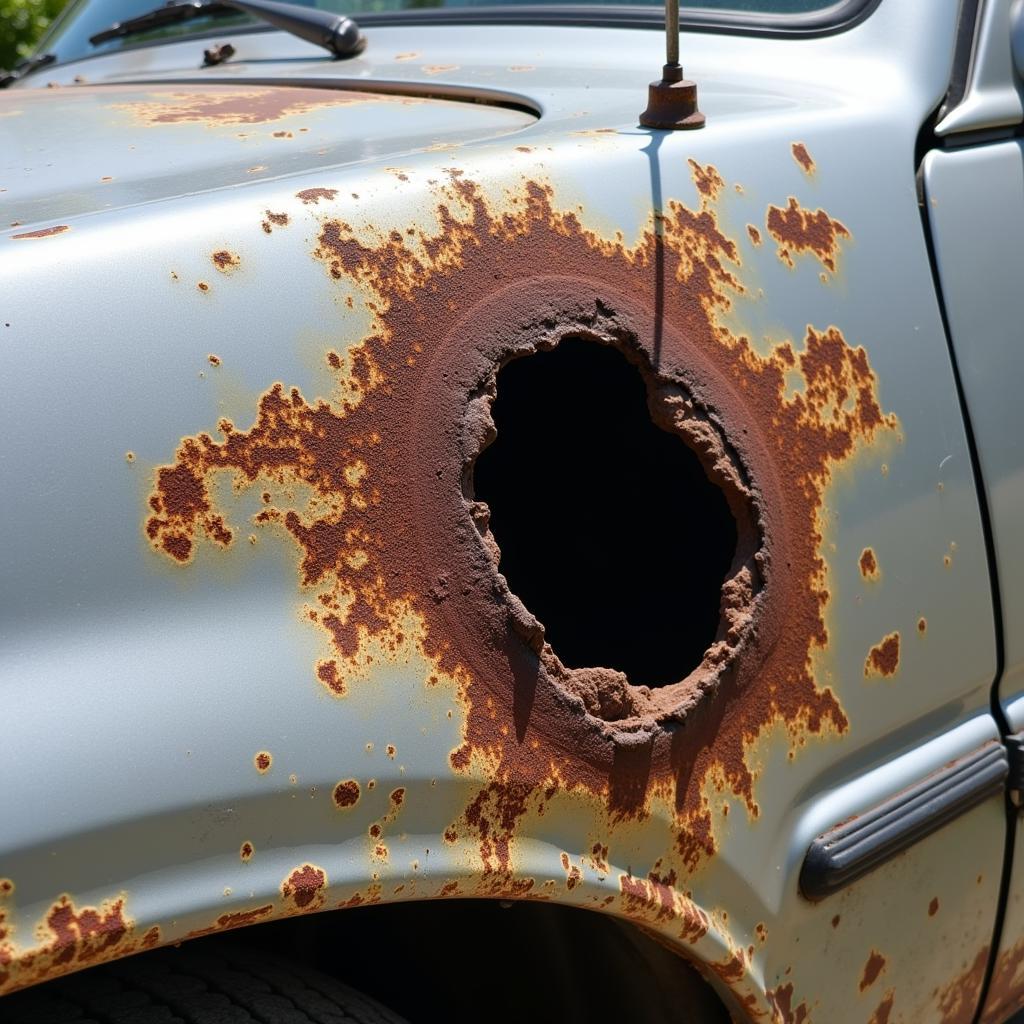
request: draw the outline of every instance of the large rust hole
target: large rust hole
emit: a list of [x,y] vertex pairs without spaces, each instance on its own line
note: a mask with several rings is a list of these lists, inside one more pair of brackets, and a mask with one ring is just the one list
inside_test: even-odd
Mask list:
[[500,568],[512,590],[545,627],[545,638],[566,668],[604,667],[623,671],[634,685],[662,686],[680,681],[699,666],[719,627],[722,585],[737,552],[737,528],[723,492],[710,481],[698,457],[680,437],[654,424],[648,407],[646,386],[639,372],[616,348],[569,336],[552,350],[512,360],[499,371],[492,413],[498,436],[475,462],[473,495],[490,506],[490,530],[501,552]]

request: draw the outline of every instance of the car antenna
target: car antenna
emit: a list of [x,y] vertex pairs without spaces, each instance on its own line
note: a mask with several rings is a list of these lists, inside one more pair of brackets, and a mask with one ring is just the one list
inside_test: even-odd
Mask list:
[[678,130],[698,129],[705,125],[705,115],[697,109],[697,83],[683,79],[683,70],[679,62],[679,14],[680,0],[665,0],[666,44],[666,59],[661,80],[649,84],[648,107],[640,114],[639,121],[642,126],[655,129]]

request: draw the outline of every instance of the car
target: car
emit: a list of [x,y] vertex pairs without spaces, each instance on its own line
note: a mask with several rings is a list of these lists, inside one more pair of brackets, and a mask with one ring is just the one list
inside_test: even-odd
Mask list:
[[257,0],[151,6],[153,0],[74,0],[0,94],[0,326],[3,518],[0,683],[0,1021],[325,1020],[642,1020],[998,1023],[1024,1006],[1024,885],[1016,830],[1024,770],[1024,448],[1021,241],[1024,236],[1024,4],[1017,0],[719,0],[681,14],[642,4],[357,3],[343,10]]

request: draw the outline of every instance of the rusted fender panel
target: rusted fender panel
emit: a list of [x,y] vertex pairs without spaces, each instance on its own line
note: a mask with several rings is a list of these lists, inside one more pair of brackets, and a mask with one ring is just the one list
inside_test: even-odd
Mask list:
[[[20,782],[2,793],[3,983],[8,989],[143,947],[275,917],[389,900],[463,895],[556,900],[640,921],[699,963],[739,1013],[755,1020],[929,1020],[951,978],[968,976],[990,935],[1002,841],[996,808],[984,805],[832,901],[809,905],[797,896],[796,876],[809,837],[984,741],[995,732],[986,710],[992,664],[986,562],[956,401],[905,154],[895,142],[921,112],[887,106],[872,164],[842,124],[782,135],[783,117],[749,122],[741,134],[660,139],[600,122],[554,117],[531,137],[298,176],[148,209],[145,233],[131,211],[68,220],[70,231],[31,241],[0,236],[0,260],[18,302],[2,357],[19,369],[20,393],[1,413],[18,458],[12,521],[24,542],[2,552],[20,601],[5,609],[3,698],[11,709],[9,756]],[[741,543],[724,589],[720,635],[694,673],[650,691],[615,672],[566,668],[544,643],[543,628],[503,585],[485,510],[474,501],[467,470],[489,435],[489,405],[500,360],[573,335],[617,345],[646,378],[653,415],[703,459],[738,521]],[[936,927],[917,963],[907,953],[931,922],[960,929],[955,946]],[[970,859],[942,856],[943,842],[975,834]],[[880,185],[864,200],[848,187],[851,167]],[[58,363],[40,337],[70,337]],[[901,279],[883,272],[881,253],[900,259]]]

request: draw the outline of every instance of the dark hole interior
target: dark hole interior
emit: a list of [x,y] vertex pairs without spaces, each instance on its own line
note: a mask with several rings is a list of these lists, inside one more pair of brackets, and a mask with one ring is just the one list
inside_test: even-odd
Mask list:
[[491,506],[491,529],[502,553],[500,568],[512,590],[545,626],[547,640],[567,667],[606,667],[622,670],[635,685],[659,686],[679,681],[699,664],[718,627],[721,586],[737,549],[736,524],[721,490],[708,480],[697,457],[680,438],[654,425],[647,407],[645,385],[639,373],[615,348],[571,337],[550,351],[514,360],[499,371],[493,413],[498,439],[478,457],[474,475],[475,497]]

